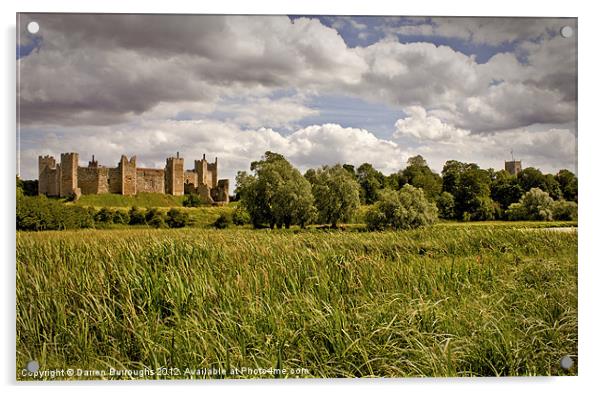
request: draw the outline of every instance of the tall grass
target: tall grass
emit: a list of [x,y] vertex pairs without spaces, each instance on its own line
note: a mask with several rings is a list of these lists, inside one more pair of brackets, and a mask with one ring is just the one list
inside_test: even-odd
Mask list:
[[[28,360],[37,359],[43,369],[68,368],[88,369],[161,367],[184,368],[306,368],[301,377],[360,377],[545,375],[576,374],[576,367],[567,372],[560,369],[559,360],[566,355],[577,357],[577,233],[558,233],[544,230],[522,231],[509,227],[449,225],[427,229],[398,232],[371,233],[332,231],[209,230],[205,229],[156,230],[91,230],[17,234],[17,375]],[[275,377],[271,375],[240,374],[232,377]]]

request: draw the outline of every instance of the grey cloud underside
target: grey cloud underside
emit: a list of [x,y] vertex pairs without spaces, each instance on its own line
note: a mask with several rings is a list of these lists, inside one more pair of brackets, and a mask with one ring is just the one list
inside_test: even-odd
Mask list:
[[496,56],[485,64],[479,64],[471,57],[448,47],[424,43],[403,44],[386,39],[366,47],[349,48],[336,30],[325,26],[315,19],[298,19],[293,22],[285,16],[255,17],[233,16],[28,14],[22,16],[24,23],[34,19],[40,23],[43,42],[40,49],[19,60],[21,76],[20,96],[21,120],[24,124],[47,123],[62,125],[120,123],[145,113],[164,103],[216,103],[224,96],[266,96],[280,88],[315,94],[346,94],[395,105],[401,109],[415,104],[444,115],[444,120],[475,133],[498,131],[538,123],[559,123],[574,119],[576,111],[576,89],[575,41],[550,34],[562,20],[544,19],[533,21],[516,19],[439,19],[439,34],[463,37],[478,42],[501,42],[527,40],[518,45],[516,55]]

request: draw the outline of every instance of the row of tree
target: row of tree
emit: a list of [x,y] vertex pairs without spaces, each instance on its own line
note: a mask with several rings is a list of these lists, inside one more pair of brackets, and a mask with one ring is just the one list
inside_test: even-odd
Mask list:
[[[452,160],[446,162],[441,175],[431,170],[420,155],[409,159],[406,168],[388,176],[384,175],[367,162],[356,168],[349,164],[330,166],[309,170],[303,175],[278,153],[266,152],[262,160],[250,163],[252,173],[238,172],[236,193],[255,227],[289,227],[294,224],[304,226],[310,222],[327,223],[336,228],[338,223],[348,221],[361,204],[373,205],[365,220],[371,228],[394,227],[413,227],[417,223],[428,224],[438,216],[445,219],[468,220],[518,219],[521,211],[517,209],[526,193],[534,189],[546,195],[546,202],[560,201],[565,212],[570,211],[576,216],[577,188],[577,177],[569,170],[561,170],[557,175],[545,174],[534,168],[526,168],[515,177],[506,171],[485,170],[473,163],[464,163]],[[548,204],[550,214],[540,220],[548,220],[553,217],[552,206]],[[414,207],[405,213],[401,212],[409,206]],[[530,215],[522,215],[527,220]]]

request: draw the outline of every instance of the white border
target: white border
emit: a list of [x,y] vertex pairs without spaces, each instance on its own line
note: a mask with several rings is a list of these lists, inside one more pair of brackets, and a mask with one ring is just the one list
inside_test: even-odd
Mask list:
[[540,2],[505,0],[495,3],[469,0],[396,2],[384,0],[355,1],[332,0],[285,2],[281,0],[226,1],[210,2],[169,0],[161,2],[137,1],[104,2],[23,0],[19,2],[1,2],[2,33],[5,46],[2,54],[3,102],[0,107],[3,123],[4,151],[2,167],[3,183],[7,187],[1,195],[3,212],[2,231],[2,249],[4,253],[2,283],[3,318],[0,327],[3,342],[0,369],[5,393],[20,389],[33,392],[56,392],[89,390],[93,392],[143,390],[150,392],[164,392],[171,384],[167,382],[133,382],[107,385],[99,384],[87,385],[83,382],[67,385],[15,384],[15,292],[14,181],[16,160],[15,115],[15,30],[16,12],[220,13],[271,14],[414,15],[519,16],[537,16],[578,17],[579,41],[579,176],[580,180],[579,257],[579,376],[571,378],[404,379],[352,380],[309,380],[290,382],[270,381],[176,382],[176,390],[237,392],[242,389],[260,392],[304,392],[308,390],[340,390],[362,392],[366,390],[449,393],[526,391],[535,392],[579,392],[597,384],[599,359],[602,354],[598,332],[600,328],[599,302],[602,298],[597,281],[602,279],[600,251],[596,246],[600,230],[600,178],[599,153],[602,128],[599,121],[600,55],[600,15],[592,4],[551,0]]

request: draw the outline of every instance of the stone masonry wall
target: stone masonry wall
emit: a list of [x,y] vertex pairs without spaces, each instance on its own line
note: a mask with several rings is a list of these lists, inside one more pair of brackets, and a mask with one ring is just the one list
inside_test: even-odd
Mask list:
[[199,186],[198,185],[198,176],[196,172],[190,170],[186,170],[184,173],[184,183],[188,183],[193,185],[195,187]]
[[109,168],[108,173],[108,183],[109,193],[121,194],[122,190],[122,184],[121,171],[120,166],[116,168]]
[[143,192],[160,193],[165,193],[165,171],[161,169],[137,168],[136,175],[137,189],[137,193]]
[[78,186],[81,190],[82,194],[99,194],[99,177],[98,168],[80,167],[78,169]]

